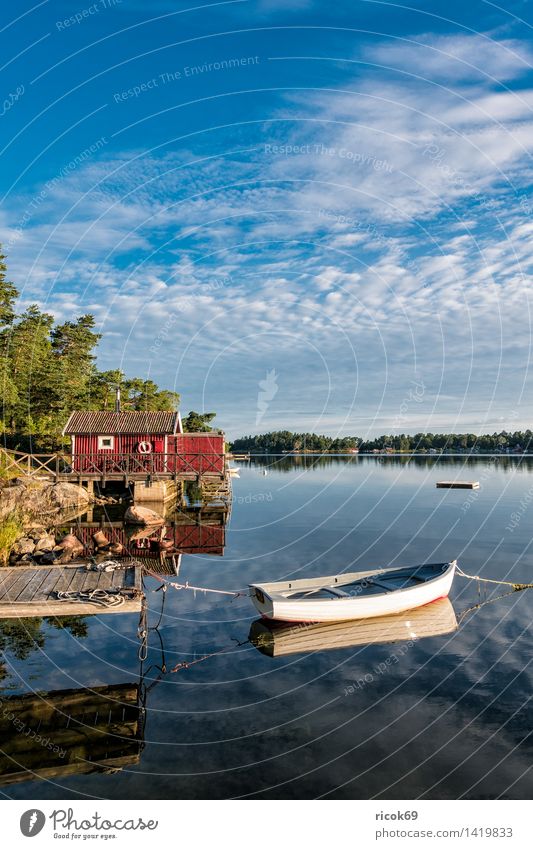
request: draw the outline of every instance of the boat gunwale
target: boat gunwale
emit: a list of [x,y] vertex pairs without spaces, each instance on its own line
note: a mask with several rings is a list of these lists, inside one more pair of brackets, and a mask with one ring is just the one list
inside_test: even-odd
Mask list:
[[325,589],[338,588],[367,577],[388,574],[405,570],[414,572],[420,568],[430,566],[436,567],[448,566],[445,570],[420,584],[389,590],[373,594],[372,598],[387,597],[391,595],[415,591],[427,586],[448,576],[450,571],[455,570],[458,561],[454,560],[428,564],[420,564],[412,569],[408,567],[394,567],[382,569],[377,569],[354,573],[346,573],[311,579],[299,579],[295,581],[277,582],[272,582],[264,584],[249,584],[250,596],[254,596],[254,591],[258,589],[272,602],[292,604],[320,604],[331,601],[340,602],[353,602],[369,599],[364,593],[357,597],[352,596],[327,599],[292,599],[282,594],[288,590],[295,591],[306,588],[310,590],[320,587]]

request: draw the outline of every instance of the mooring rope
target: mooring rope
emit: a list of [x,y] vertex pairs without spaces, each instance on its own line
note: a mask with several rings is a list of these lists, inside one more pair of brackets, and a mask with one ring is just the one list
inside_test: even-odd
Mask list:
[[533,587],[533,583],[520,583],[490,579],[477,575],[470,575],[466,573],[458,566],[456,566],[457,574],[468,579],[477,581],[509,586],[513,587],[513,591],[518,591]]
[[120,590],[114,590],[95,589],[84,591],[57,591],[56,595],[57,601],[77,601],[83,603],[93,603],[104,607],[113,608],[120,607],[125,603],[125,599]]
[[248,592],[238,591],[227,591],[218,589],[208,588],[190,585],[188,581],[184,584],[171,581],[164,581],[162,576],[148,569],[145,569],[146,574],[160,581],[160,585],[155,592],[162,590],[166,592],[167,587],[171,587],[177,590],[191,590],[195,592],[213,593],[231,596],[234,598],[241,596],[246,596]]
[[216,589],[195,586],[191,585],[187,582],[185,584],[181,584],[174,582],[168,582],[165,586],[170,586],[178,590],[191,590],[195,592],[212,593],[233,596],[233,597],[244,596],[245,593],[238,591],[227,591]]
[[170,675],[183,669],[187,669],[196,664],[204,661],[221,654],[248,644],[250,639],[240,642],[233,637],[233,643],[218,650],[204,655],[191,661],[182,661],[169,670]]

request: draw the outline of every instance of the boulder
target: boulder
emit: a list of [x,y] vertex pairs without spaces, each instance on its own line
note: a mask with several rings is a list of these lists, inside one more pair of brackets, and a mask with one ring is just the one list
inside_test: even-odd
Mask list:
[[109,540],[106,536],[102,530],[97,530],[92,536],[94,547],[98,549],[106,548],[109,544]]
[[133,504],[127,510],[124,518],[126,523],[141,525],[160,525],[164,524],[164,519],[156,512],[150,509]]
[[75,484],[64,482],[53,484],[41,479],[33,478],[25,480],[16,479],[16,483],[2,488],[0,492],[0,520],[12,513],[21,513],[29,520],[52,514],[57,514],[75,508],[83,508],[92,500],[84,488]]
[[43,495],[49,505],[57,510],[61,510],[80,505],[88,504],[91,499],[87,491],[82,487],[74,484],[63,482],[44,487]]
[[12,550],[15,554],[21,556],[34,554],[33,553],[35,549],[35,544],[32,538],[26,537],[22,537],[15,543]]
[[52,551],[55,546],[55,538],[51,535],[45,535],[38,540],[35,546],[35,553],[41,553],[47,551]]
[[55,547],[55,550],[60,550],[61,552],[58,562],[64,563],[84,553],[84,545],[74,534],[69,533],[60,541],[59,545]]

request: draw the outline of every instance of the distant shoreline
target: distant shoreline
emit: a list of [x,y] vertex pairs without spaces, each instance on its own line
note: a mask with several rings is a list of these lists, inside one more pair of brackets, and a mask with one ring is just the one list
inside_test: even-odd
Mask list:
[[270,456],[277,457],[346,457],[354,458],[361,457],[383,458],[388,457],[420,457],[428,459],[443,459],[452,457],[483,458],[489,457],[513,459],[533,458],[533,452],[512,452],[508,453],[502,452],[451,452],[431,454],[427,452],[375,452],[371,451],[349,452],[344,453],[336,452],[314,452],[310,451],[300,452],[287,451],[283,452],[255,452],[249,451],[240,453],[249,454],[250,459]]

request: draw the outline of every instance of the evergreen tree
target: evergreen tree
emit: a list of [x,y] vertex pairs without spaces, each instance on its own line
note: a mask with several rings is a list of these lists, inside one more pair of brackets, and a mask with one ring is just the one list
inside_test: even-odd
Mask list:
[[49,377],[49,397],[50,409],[55,416],[64,416],[74,409],[86,409],[90,401],[90,384],[95,375],[95,358],[93,351],[101,336],[94,332],[95,321],[92,315],[83,315],[75,321],[68,321],[53,328],[51,335],[52,356]]
[[42,416],[47,416],[49,412],[49,401],[47,387],[51,353],[50,332],[53,325],[53,316],[41,312],[37,305],[31,305],[13,324],[10,332],[6,355],[11,379],[16,389],[16,397],[12,397],[10,404],[4,395],[5,408],[10,427],[30,433],[35,431],[35,422]]
[[214,429],[208,424],[216,417],[216,413],[209,413],[201,414],[194,411],[190,411],[187,417],[183,421],[183,428],[184,432],[210,432]]

